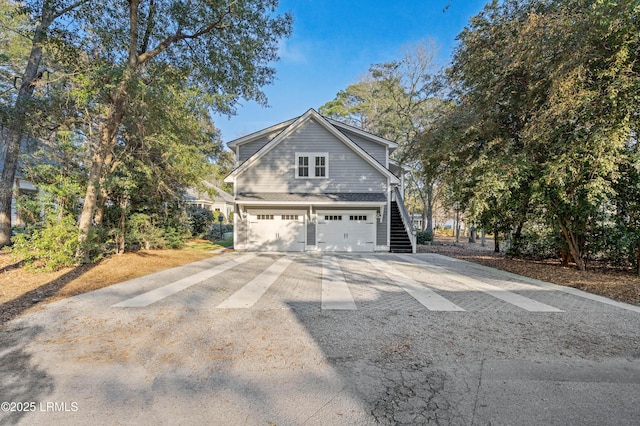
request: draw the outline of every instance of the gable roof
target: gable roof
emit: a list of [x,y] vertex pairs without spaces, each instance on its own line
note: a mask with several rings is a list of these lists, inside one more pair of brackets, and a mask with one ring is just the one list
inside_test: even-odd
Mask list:
[[232,149],[236,148],[237,146],[254,140],[274,132],[285,128],[294,122],[300,117],[297,117],[269,127],[265,129],[252,133],[231,141],[227,143],[227,146]]
[[388,140],[358,128],[342,122],[325,117],[324,117],[328,122],[334,126],[356,134],[364,138],[377,143],[387,146],[390,150],[390,152],[394,150],[398,147],[398,143]]
[[[257,162],[276,146],[290,135],[309,121],[313,119],[337,139],[346,145],[365,161],[382,174],[390,179],[391,183],[399,183],[399,179],[385,167],[350,139],[341,131],[324,117],[313,109],[309,109],[306,113],[296,119],[288,121],[229,143],[228,145],[235,147],[240,143],[247,142],[251,140],[274,131],[280,126],[289,125],[280,132],[280,133],[228,175],[225,179],[225,182],[232,182],[234,178],[245,171]],[[385,141],[385,144],[395,144],[390,141]],[[374,135],[367,134],[370,139]],[[379,140],[384,141],[382,138],[374,137]]]
[[235,201],[233,196],[217,186],[210,183],[204,180],[203,184],[214,191],[215,195],[213,198],[205,191],[204,192],[194,187],[188,188],[186,192],[186,199],[189,201],[193,201],[200,200],[209,202],[232,203]]

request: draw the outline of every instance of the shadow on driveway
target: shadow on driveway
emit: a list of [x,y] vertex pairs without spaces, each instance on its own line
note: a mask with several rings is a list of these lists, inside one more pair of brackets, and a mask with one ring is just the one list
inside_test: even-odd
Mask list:
[[96,266],[96,264],[90,264],[77,267],[61,276],[26,293],[19,297],[4,303],[0,305],[0,326],[14,319],[33,306],[53,296],[66,285],[77,278],[83,275]]
[[[16,403],[14,406],[10,406],[8,411],[5,406],[0,412],[0,425],[15,425],[34,408],[37,411],[39,402],[52,393],[54,389],[54,380],[48,373],[32,363],[32,355],[26,352],[24,348],[28,342],[33,340],[37,335],[43,332],[42,327],[33,327],[26,329],[0,330],[0,402]],[[35,407],[30,405],[29,411],[24,411],[24,407],[17,404],[24,404],[35,403]]]

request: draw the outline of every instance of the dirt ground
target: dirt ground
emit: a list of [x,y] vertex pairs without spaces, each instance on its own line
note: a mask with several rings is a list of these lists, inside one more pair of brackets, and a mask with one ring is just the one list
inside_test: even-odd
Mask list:
[[[0,250],[0,325],[40,305],[94,290],[150,273],[204,259],[215,255],[211,250],[216,247],[208,243],[194,242],[181,250],[154,250],[134,252],[108,258],[96,264],[67,268],[51,273],[32,272],[8,253]],[[480,243],[471,244],[465,241],[456,244],[452,237],[439,236],[432,245],[420,246],[418,252],[433,252],[473,262],[561,285],[569,286],[632,304],[640,305],[640,277],[629,271],[601,267],[582,272],[572,267],[562,267],[559,261],[551,260],[536,262],[505,258],[503,253],[492,253],[493,242],[488,241],[486,247],[481,247]]]
[[193,241],[182,250],[143,250],[110,257],[95,264],[64,268],[55,272],[35,272],[27,269],[21,262],[5,251],[0,251],[0,325],[43,303],[47,303],[95,290],[140,276],[204,259],[215,255],[212,251],[221,247],[204,241]]
[[559,259],[550,259],[542,261],[531,261],[508,258],[502,253],[493,253],[493,240],[488,240],[483,248],[479,242],[469,244],[467,238],[460,237],[460,241],[456,244],[453,237],[443,236],[438,236],[432,245],[418,246],[418,252],[429,253],[437,253],[481,264],[536,279],[560,285],[572,287],[592,293],[608,297],[612,299],[640,306],[640,277],[631,270],[610,267],[594,264],[590,264],[587,271],[579,271],[573,266],[562,266]]

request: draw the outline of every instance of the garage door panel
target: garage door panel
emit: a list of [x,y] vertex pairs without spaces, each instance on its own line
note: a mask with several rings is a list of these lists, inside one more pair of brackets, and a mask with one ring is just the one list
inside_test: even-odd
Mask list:
[[305,245],[305,211],[300,211],[257,210],[255,211],[249,211],[249,249],[259,251],[304,251]]
[[322,251],[338,251],[355,252],[359,251],[368,252],[374,251],[375,247],[375,211],[318,211],[318,249]]

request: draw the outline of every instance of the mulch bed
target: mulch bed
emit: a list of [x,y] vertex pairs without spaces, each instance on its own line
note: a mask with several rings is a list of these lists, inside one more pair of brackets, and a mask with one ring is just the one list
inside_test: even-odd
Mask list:
[[486,247],[480,247],[480,244],[456,243],[446,240],[444,241],[437,241],[430,245],[419,246],[418,252],[429,253],[436,253],[468,261],[555,284],[572,287],[619,301],[640,306],[640,277],[633,270],[611,267],[606,265],[594,264],[588,265],[587,271],[579,271],[573,266],[561,266],[559,259],[550,259],[537,261],[508,258],[502,253],[496,253],[489,247],[493,247],[492,243]]

